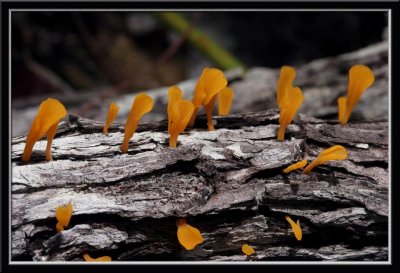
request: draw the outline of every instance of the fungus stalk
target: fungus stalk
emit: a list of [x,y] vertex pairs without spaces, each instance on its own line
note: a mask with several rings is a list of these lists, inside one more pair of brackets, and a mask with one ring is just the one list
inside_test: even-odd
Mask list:
[[120,108],[121,107],[117,106],[114,102],[111,102],[108,112],[105,125],[103,129],[103,133],[107,135],[108,135],[108,131],[109,127],[114,120]]
[[304,168],[307,164],[307,160],[305,159],[301,161],[293,164],[289,166],[283,170],[283,173],[288,173],[297,169]]
[[57,123],[53,125],[52,125],[49,129],[46,134],[47,142],[45,156],[46,160],[48,161],[52,160],[52,155],[51,150],[52,142],[54,138],[58,128],[58,123]]
[[216,99],[216,96],[214,96],[209,102],[209,103],[204,106],[205,111],[206,113],[207,119],[207,123],[208,129],[209,131],[213,131],[215,130],[214,125],[212,118],[213,111]]

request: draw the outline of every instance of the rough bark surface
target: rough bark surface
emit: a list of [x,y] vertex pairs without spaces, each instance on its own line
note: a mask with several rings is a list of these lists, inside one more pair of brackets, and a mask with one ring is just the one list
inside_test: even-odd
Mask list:
[[[284,142],[276,141],[279,114],[276,110],[215,118],[217,131],[205,131],[205,116],[198,117],[196,128],[179,136],[177,149],[169,149],[165,121],[142,125],[131,140],[128,153],[122,155],[119,149],[123,136],[123,124],[112,125],[108,136],[101,133],[102,123],[71,115],[68,122],[61,124],[53,145],[53,161],[44,161],[45,140],[37,142],[30,164],[22,164],[21,159],[25,137],[15,137],[12,141],[12,259],[41,261],[82,260],[83,253],[88,252],[93,256],[108,255],[118,261],[174,260],[183,261],[243,261],[247,260],[266,261],[290,260],[297,261],[388,260],[388,123],[384,121],[353,123],[341,127],[335,120],[321,120],[301,115],[288,127]],[[312,161],[321,150],[336,144],[344,145],[349,150],[349,158],[344,161],[333,161],[315,168],[309,176],[297,171],[282,175],[283,168],[304,158]],[[186,217],[188,223],[200,229],[205,242],[192,251],[185,251],[177,240],[175,223],[178,217]],[[73,202],[73,214],[69,227],[61,233],[56,233],[55,209],[69,201]],[[303,241],[297,241],[284,215],[289,215],[295,220],[300,219],[303,235]],[[240,251],[243,243],[251,244],[257,252],[249,258]]]

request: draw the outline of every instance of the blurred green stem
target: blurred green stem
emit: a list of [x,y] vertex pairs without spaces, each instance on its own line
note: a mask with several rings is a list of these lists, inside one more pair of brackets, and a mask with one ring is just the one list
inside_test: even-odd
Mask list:
[[246,69],[244,65],[237,59],[231,54],[219,45],[202,31],[192,25],[180,14],[172,12],[164,12],[156,14],[159,19],[179,33],[186,34],[187,32],[187,38],[191,44],[201,51],[213,61],[214,61],[217,66],[224,70],[239,67]]

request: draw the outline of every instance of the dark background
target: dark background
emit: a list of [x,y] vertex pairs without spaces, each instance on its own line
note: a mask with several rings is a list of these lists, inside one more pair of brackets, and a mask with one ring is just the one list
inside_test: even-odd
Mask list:
[[[24,98],[55,93],[76,94],[103,89],[112,86],[117,87],[120,93],[140,91],[173,84],[189,78],[197,77],[205,66],[219,66],[215,62],[195,48],[186,38],[184,33],[179,33],[158,17],[156,13],[111,12],[14,12],[12,18],[12,98]],[[195,28],[200,30],[229,52],[247,68],[260,66],[276,68],[286,64],[297,65],[316,59],[352,51],[382,40],[387,26],[387,20],[385,12],[195,12],[181,14]]]

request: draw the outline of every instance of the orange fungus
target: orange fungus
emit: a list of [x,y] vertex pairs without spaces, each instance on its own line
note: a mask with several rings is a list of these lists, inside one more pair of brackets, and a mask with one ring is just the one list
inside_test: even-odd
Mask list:
[[190,250],[194,249],[197,245],[203,243],[204,240],[199,230],[186,223],[186,219],[180,219],[178,220],[177,221],[177,228],[178,226],[177,236],[180,243],[186,250]]
[[49,98],[40,104],[37,115],[36,115],[26,139],[26,142],[22,157],[22,161],[29,161],[31,156],[34,144],[46,134],[47,139],[46,156],[46,160],[52,160],[51,152],[51,148],[52,142],[57,130],[59,121],[67,115],[67,111],[62,103],[55,99]]
[[295,236],[298,241],[300,241],[302,238],[302,231],[301,229],[299,220],[298,219],[296,224],[289,216],[285,216],[285,218],[289,223],[291,226]]
[[330,148],[323,150],[316,159],[312,162],[304,169],[303,173],[305,174],[309,174],[314,167],[323,164],[328,161],[335,160],[345,160],[348,156],[348,152],[343,146],[339,145],[335,145]]
[[107,116],[105,125],[103,129],[103,133],[107,135],[108,133],[108,129],[111,124],[114,120],[120,108],[119,106],[118,106],[113,102],[112,101],[109,107],[108,115]]
[[125,130],[123,142],[121,146],[121,152],[125,154],[128,150],[129,141],[132,137],[137,128],[141,118],[145,114],[151,111],[153,107],[153,101],[151,97],[144,93],[139,93],[135,98],[132,104],[132,106],[125,125]]
[[358,64],[351,67],[349,71],[349,82],[347,90],[347,97],[340,97],[338,101],[339,115],[338,113],[340,123],[343,125],[347,124],[353,109],[367,88],[369,88],[373,83],[375,79],[373,71],[367,66]]
[[90,254],[84,254],[83,256],[85,261],[90,262],[108,262],[112,261],[111,257],[107,256],[104,256],[96,258],[92,258],[88,255]]

